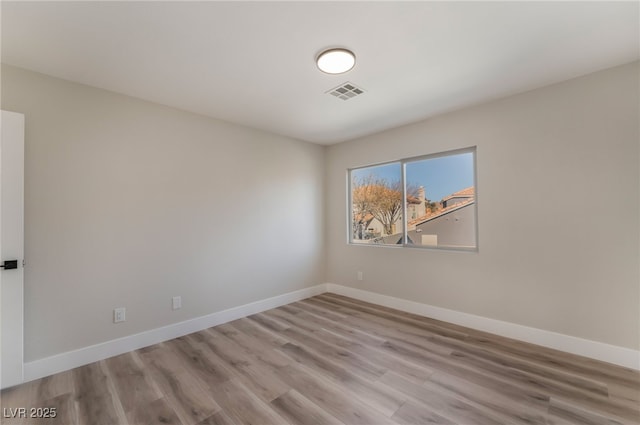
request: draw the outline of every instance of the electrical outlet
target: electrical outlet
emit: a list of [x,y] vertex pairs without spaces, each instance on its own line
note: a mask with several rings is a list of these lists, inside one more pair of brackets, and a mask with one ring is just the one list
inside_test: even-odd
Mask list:
[[180,309],[182,305],[181,304],[181,296],[176,296],[172,298],[172,309],[175,310]]
[[124,322],[126,319],[126,310],[123,306],[122,308],[118,308],[114,309],[114,317],[113,319],[114,323]]
[[358,281],[363,281],[363,273],[362,271],[358,271],[357,273],[357,277]]

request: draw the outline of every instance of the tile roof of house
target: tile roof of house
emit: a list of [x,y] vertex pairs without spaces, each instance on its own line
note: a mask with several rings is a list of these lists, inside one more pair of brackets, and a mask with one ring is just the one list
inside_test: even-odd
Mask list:
[[445,201],[453,198],[457,198],[464,197],[466,198],[475,196],[475,187],[473,186],[456,192],[443,198],[442,201]]
[[461,202],[457,203],[451,206],[432,212],[430,212],[422,216],[407,222],[407,225],[412,226],[416,226],[424,223],[446,214],[474,203],[475,199],[473,197]]

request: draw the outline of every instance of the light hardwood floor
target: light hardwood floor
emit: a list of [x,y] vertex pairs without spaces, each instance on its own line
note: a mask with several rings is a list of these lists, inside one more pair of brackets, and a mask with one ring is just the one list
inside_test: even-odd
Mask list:
[[330,294],[322,295],[32,382],[3,391],[1,402],[5,417],[12,407],[56,407],[57,418],[36,421],[3,418],[1,424],[84,424],[88,425],[143,424],[337,424],[586,424],[640,424],[640,373],[632,370]]

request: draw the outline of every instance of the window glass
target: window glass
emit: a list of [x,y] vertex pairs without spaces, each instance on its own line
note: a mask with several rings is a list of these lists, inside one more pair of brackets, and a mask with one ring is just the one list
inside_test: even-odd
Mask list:
[[476,212],[474,174],[474,152],[465,152],[458,154],[432,157],[413,161],[406,161],[405,168],[407,187],[407,243],[421,246],[459,248],[476,248]]
[[373,244],[458,249],[473,249],[477,247],[476,228],[475,148],[407,159],[396,162],[359,168],[350,170],[350,242],[358,244]]
[[403,244],[403,196],[401,166],[400,162],[356,169],[351,171],[352,229],[351,241],[355,243],[382,244]]

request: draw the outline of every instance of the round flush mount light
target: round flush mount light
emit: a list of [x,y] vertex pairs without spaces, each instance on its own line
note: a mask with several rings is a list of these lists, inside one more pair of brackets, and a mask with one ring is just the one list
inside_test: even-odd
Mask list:
[[350,50],[339,48],[335,48],[333,49],[325,50],[317,57],[316,62],[319,69],[324,72],[330,74],[340,74],[351,70],[355,64],[355,55]]

